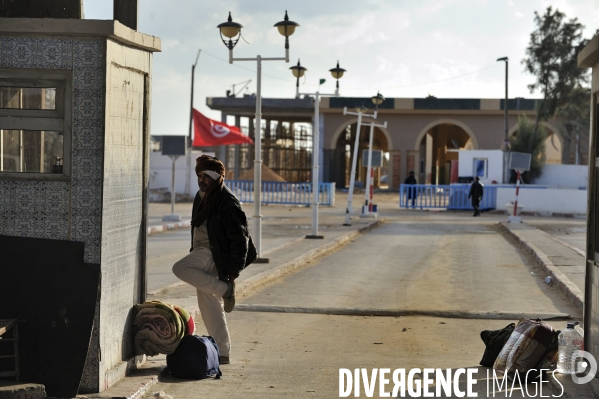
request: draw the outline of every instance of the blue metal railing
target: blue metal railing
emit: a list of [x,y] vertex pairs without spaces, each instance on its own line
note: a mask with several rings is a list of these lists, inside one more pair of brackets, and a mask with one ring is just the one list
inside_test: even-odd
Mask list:
[[[281,204],[310,205],[312,198],[312,183],[265,182],[262,182],[262,188],[261,192],[262,204]],[[253,189],[254,185],[253,181],[245,180],[226,180],[226,184],[242,203],[253,203]],[[334,205],[334,201],[335,183],[319,183],[319,205],[331,206]]]
[[[406,208],[437,208],[456,209],[473,210],[469,196],[470,184],[433,185],[421,184],[411,185],[401,184],[399,191],[399,206]],[[497,187],[491,186],[485,186],[484,190],[484,194],[480,204],[480,210],[491,210],[496,208]]]

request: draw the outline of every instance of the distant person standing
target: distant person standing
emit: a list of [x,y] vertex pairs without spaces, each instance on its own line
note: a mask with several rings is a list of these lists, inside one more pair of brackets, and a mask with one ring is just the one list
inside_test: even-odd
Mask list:
[[[406,189],[407,195],[407,197],[408,203],[410,199],[412,203],[412,208],[415,208],[415,203],[417,196],[417,188],[415,187],[409,187]],[[409,175],[405,180],[404,183],[406,185],[414,185],[418,184],[416,179],[415,176],[415,172],[410,170]]]
[[473,217],[480,216],[480,210],[479,206],[484,194],[484,187],[482,183],[481,184],[479,176],[475,177],[470,189],[468,198],[471,198],[471,202],[474,209]]

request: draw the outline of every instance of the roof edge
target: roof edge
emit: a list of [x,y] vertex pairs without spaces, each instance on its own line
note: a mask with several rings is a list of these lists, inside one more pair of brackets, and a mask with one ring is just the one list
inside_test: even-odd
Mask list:
[[0,35],[39,36],[37,35],[50,36],[70,36],[93,37],[107,37],[125,44],[152,52],[161,52],[161,42],[160,38],[133,30],[115,20],[95,20],[32,18],[0,18]]
[[578,55],[577,59],[579,68],[586,68],[593,67],[599,60],[599,34],[589,41],[589,43],[585,47]]

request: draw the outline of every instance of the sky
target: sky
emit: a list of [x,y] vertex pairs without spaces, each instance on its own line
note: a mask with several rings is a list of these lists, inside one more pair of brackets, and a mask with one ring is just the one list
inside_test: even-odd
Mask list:
[[[525,71],[522,63],[534,24],[534,11],[543,14],[548,6],[556,8],[585,25],[584,36],[590,39],[599,26],[599,6],[596,0],[275,0],[144,0],[139,2],[139,31],[162,39],[162,51],[153,55],[151,135],[188,135],[192,68],[199,50],[200,54],[195,70],[194,107],[210,118],[220,120],[220,113],[206,106],[206,97],[224,97],[227,90],[235,89],[239,96],[256,92],[256,61],[228,62],[228,50],[221,41],[217,25],[226,21],[230,11],[234,21],[243,25],[242,37],[234,50],[234,57],[284,57],[284,39],[272,25],[282,20],[286,10],[290,19],[300,24],[290,39],[290,64],[283,61],[262,61],[262,96],[270,98],[291,98],[295,96],[296,81],[289,69],[300,59],[307,72],[300,82],[300,92],[315,92],[320,78],[327,80],[320,88],[320,93],[334,93],[335,81],[328,71],[338,63],[347,71],[339,82],[341,97],[371,97],[379,91],[386,97],[421,98],[430,95],[440,98],[505,98],[505,63],[495,61],[501,57],[509,57],[508,86],[509,97],[539,98],[540,93],[531,93],[527,87],[536,79]],[[85,19],[113,19],[112,0],[84,0]],[[241,88],[250,79],[246,89]]]

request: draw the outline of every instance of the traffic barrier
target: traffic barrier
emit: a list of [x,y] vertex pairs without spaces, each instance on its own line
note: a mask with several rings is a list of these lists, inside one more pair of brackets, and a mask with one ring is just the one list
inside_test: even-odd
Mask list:
[[[473,210],[469,196],[470,184],[433,185],[423,184],[419,184],[411,185],[401,184],[399,190],[399,206],[405,208],[418,208],[422,209],[435,208],[440,208],[460,210]],[[484,194],[480,204],[480,210],[492,210],[496,209],[497,187],[484,186]]]
[[[310,205],[312,201],[312,183],[265,182],[262,182],[262,187],[261,194],[262,204],[282,204],[305,205]],[[253,203],[254,198],[253,194],[254,182],[247,180],[227,180],[226,184],[242,203]],[[319,183],[319,205],[330,206],[334,205],[334,201],[335,183]]]

